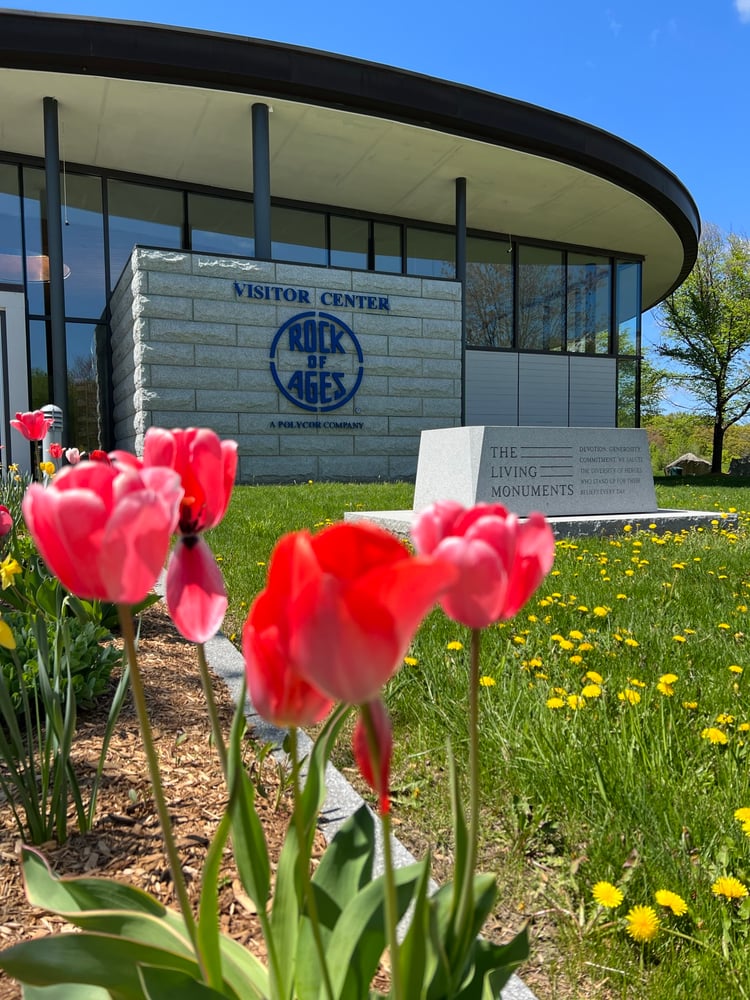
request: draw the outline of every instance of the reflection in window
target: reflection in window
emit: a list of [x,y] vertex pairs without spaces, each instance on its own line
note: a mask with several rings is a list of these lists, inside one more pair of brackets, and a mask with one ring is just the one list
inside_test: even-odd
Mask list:
[[224,254],[232,256],[254,257],[254,223],[253,206],[251,202],[190,193],[188,197],[188,214],[190,229],[190,248],[197,252]]
[[411,275],[451,279],[455,278],[455,237],[451,234],[414,227],[408,227],[406,233],[407,273]]
[[48,404],[52,398],[51,385],[51,376],[48,363],[48,324],[42,320],[32,320],[29,324],[29,353],[30,375],[30,409],[38,409]]
[[562,251],[530,246],[518,245],[518,348],[528,350],[560,351],[562,347],[564,322],[564,287],[565,273]]
[[637,364],[636,359],[620,359],[617,363],[617,427],[637,427],[637,396],[636,392],[637,384]]
[[640,286],[641,270],[641,262],[625,261],[616,261],[616,313],[618,352],[622,354],[631,354],[637,352],[640,340],[641,302],[641,290]]
[[272,258],[276,260],[323,265],[327,263],[325,216],[321,213],[271,206]]
[[508,348],[512,346],[513,330],[513,254],[508,252],[508,244],[494,240],[469,237],[467,241],[466,307],[467,345],[473,347]]
[[611,301],[611,271],[609,259],[580,253],[569,253],[567,264],[567,351],[591,354],[609,354],[609,336]]
[[23,281],[22,263],[23,263],[18,168],[13,165],[0,164],[0,282],[19,284]]
[[108,181],[110,264],[110,275],[113,289],[136,244],[169,249],[181,249],[184,223],[182,193],[178,191],[118,181]]
[[88,452],[101,446],[100,422],[100,380],[103,386],[106,379],[104,373],[98,378],[100,367],[99,357],[104,336],[104,328],[95,324],[67,323],[66,328],[68,411],[67,425],[64,431],[64,442]]
[[330,266],[366,270],[368,266],[368,254],[369,222],[365,219],[348,218],[339,216],[330,216]]
[[[24,232],[27,258],[45,257],[48,253],[46,209],[46,188],[44,170],[37,168],[23,167],[23,194]],[[30,280],[27,286],[27,307],[30,314],[43,315],[49,313],[49,282]]]
[[70,272],[64,284],[65,310],[68,316],[97,318],[104,312],[106,300],[104,261],[104,243],[102,209],[102,181],[95,177],[71,174],[67,176],[65,187],[66,200],[64,210],[65,224],[63,228],[63,259]]
[[380,222],[374,222],[373,227],[374,259],[374,270],[390,273],[402,273],[402,231],[400,225]]

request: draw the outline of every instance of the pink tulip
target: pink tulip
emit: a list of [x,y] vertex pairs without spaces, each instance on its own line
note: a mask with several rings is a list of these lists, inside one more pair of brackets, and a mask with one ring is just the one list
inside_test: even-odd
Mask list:
[[284,669],[334,700],[357,704],[372,700],[401,663],[416,629],[443,590],[455,579],[456,571],[445,562],[411,557],[404,545],[382,529],[362,522],[336,524],[314,536],[303,531],[282,537],[272,554],[266,587],[251,606],[242,637],[249,685],[262,683],[268,647],[273,647]]
[[67,461],[70,465],[75,465],[80,462],[82,457],[80,452],[78,448],[68,448],[65,452],[65,457]]
[[121,470],[118,466],[84,462],[63,469],[48,486],[30,485],[23,500],[23,513],[31,535],[49,568],[69,590],[80,597],[129,604],[138,603],[151,591],[163,566],[178,516],[182,492],[178,476],[170,469]]
[[378,796],[380,814],[384,815],[390,811],[390,796],[389,792],[390,768],[393,749],[392,729],[389,715],[382,699],[378,698],[361,708],[369,711],[373,726],[377,760],[376,768],[367,727],[360,712],[353,732],[352,746],[356,762],[363,778]]
[[457,581],[441,597],[441,606],[451,618],[471,628],[479,628],[514,616],[540,584],[553,565],[555,544],[552,530],[543,515],[533,512],[524,522],[500,505],[480,504],[468,509],[453,501],[439,501],[419,513],[411,530],[417,552],[448,562],[458,570]]
[[216,526],[225,514],[230,500],[236,472],[237,446],[235,441],[221,441],[212,430],[194,428],[169,430],[150,428],[145,435],[143,467],[168,466],[180,475],[184,491],[178,526],[180,536],[168,564],[166,586],[167,607],[178,630],[192,642],[203,643],[213,636],[221,625],[228,603],[221,573],[206,543],[197,537],[200,533]]
[[13,527],[13,518],[8,508],[4,505],[0,505],[0,537],[4,537],[9,534]]
[[10,425],[20,432],[28,441],[39,441],[43,439],[54,422],[52,418],[46,417],[42,410],[25,412],[17,412],[15,419],[10,421]]

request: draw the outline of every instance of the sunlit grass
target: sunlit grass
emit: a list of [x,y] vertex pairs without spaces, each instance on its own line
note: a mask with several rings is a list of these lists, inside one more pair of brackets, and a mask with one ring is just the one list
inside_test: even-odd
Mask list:
[[[698,481],[658,484],[660,505],[736,513],[739,527],[731,532],[712,527],[677,534],[630,530],[617,537],[559,541],[553,573],[516,619],[486,631],[483,642],[481,701],[485,868],[498,871],[508,914],[544,914],[544,924],[553,923],[570,977],[586,969],[602,995],[651,998],[693,997],[708,991],[723,998],[750,996],[750,956],[744,947],[750,924],[750,904],[737,885],[750,887],[750,832],[735,810],[750,807],[748,756],[750,752],[750,488]],[[435,773],[446,766],[446,739],[461,763],[465,752],[467,632],[436,611],[428,618],[387,692],[395,730],[394,785],[397,817],[419,825],[439,852],[448,851],[448,803],[438,797]],[[226,521],[212,536],[232,594],[227,630],[238,636],[248,603],[263,583],[268,555],[279,534],[302,527],[313,530],[351,509],[410,508],[412,488],[405,484],[368,486],[307,484],[293,487],[238,488]],[[595,901],[591,890],[604,881],[623,892],[623,903],[608,910]],[[657,901],[661,899],[685,901],[684,914]],[[652,916],[633,907],[651,907]]]

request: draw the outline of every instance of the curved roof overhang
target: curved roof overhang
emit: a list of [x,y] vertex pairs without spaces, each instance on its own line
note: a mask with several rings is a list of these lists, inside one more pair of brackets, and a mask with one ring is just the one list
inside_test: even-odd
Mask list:
[[467,177],[467,223],[468,227],[643,256],[643,309],[653,306],[684,280],[694,264],[700,231],[699,211],[688,191],[670,171],[642,151],[611,134],[562,115],[512,99],[369,62],[261,40],[157,25],[0,10],[0,151],[43,157],[42,98],[58,100],[65,157],[71,163],[244,191],[252,190],[250,106],[258,101],[270,104],[271,184],[272,196],[451,225],[454,221],[456,177]]

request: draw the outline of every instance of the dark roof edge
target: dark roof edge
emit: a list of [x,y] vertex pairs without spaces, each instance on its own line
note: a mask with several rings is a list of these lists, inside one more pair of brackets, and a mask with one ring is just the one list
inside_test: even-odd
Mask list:
[[667,220],[681,240],[684,254],[683,266],[673,289],[683,281],[695,262],[701,225],[697,206],[684,185],[663,165],[633,145],[595,126],[521,101],[388,66],[306,48],[245,37],[145,23],[0,9],[0,67],[109,77],[224,90],[277,99],[295,100],[392,119],[542,156],[583,169],[641,197]]

